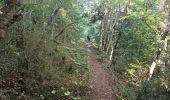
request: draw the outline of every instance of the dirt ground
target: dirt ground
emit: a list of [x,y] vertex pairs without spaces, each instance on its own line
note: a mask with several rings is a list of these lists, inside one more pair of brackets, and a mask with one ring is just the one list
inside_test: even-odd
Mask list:
[[88,44],[89,52],[89,63],[90,79],[89,81],[90,87],[89,100],[115,100],[114,95],[112,89],[112,80],[109,78],[111,78],[107,71],[108,70],[105,70],[102,66],[101,62],[98,61],[96,57],[96,51],[94,47],[90,44]]

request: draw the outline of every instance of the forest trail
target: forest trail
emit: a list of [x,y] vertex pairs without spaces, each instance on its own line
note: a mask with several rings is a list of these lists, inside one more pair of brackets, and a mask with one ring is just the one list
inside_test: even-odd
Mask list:
[[96,51],[93,45],[89,44],[88,43],[89,53],[89,63],[90,79],[89,81],[90,87],[89,100],[114,100],[114,94],[113,96],[112,86],[110,78],[111,77],[102,66],[101,62],[98,61],[96,55]]

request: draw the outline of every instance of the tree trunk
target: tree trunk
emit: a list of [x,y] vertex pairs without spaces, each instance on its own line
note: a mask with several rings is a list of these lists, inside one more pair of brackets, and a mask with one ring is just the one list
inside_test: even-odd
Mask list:
[[104,15],[104,17],[102,21],[101,22],[100,37],[100,44],[99,49],[102,50],[103,45],[103,41],[104,31],[104,27],[105,19],[106,15]]
[[165,25],[166,25],[165,29],[162,30],[164,30],[160,40],[160,42],[156,52],[156,58],[153,62],[150,68],[150,69],[147,79],[145,81],[145,86],[146,86],[148,82],[149,82],[152,77],[154,71],[157,65],[161,64],[165,63],[164,62],[161,57],[161,53],[165,51],[166,49],[167,42],[166,41],[166,37],[168,36],[170,24],[170,20],[169,15],[170,17],[169,13],[170,14],[169,6],[170,6],[168,2],[168,0],[164,1],[166,0],[161,0],[165,2],[166,3],[161,3],[166,5],[164,6],[168,8],[164,8],[167,10],[165,11],[168,17],[167,18],[169,19],[165,19],[165,23],[166,21]]

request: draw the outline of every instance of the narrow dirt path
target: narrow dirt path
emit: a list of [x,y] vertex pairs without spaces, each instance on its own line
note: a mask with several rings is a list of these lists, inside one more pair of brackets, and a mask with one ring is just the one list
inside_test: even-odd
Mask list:
[[105,71],[103,67],[102,69],[102,64],[97,60],[96,55],[96,51],[95,49],[92,45],[88,45],[89,51],[89,64],[90,78],[89,82],[91,90],[90,91],[89,96],[89,100],[114,100],[114,96],[112,90],[110,75],[106,72],[106,69]]

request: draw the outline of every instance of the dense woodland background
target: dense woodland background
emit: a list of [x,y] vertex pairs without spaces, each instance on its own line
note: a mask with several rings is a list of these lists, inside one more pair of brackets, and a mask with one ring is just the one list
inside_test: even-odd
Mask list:
[[170,25],[170,0],[0,0],[0,99],[3,100],[80,100],[88,100],[88,93],[89,89],[88,82],[89,77],[88,62],[88,53],[86,36],[89,35],[93,44],[97,48],[98,60],[102,62],[105,68],[110,69],[114,76],[118,77],[115,84],[113,86],[113,92],[117,98],[117,100],[168,100],[170,97],[170,43],[169,31]]

